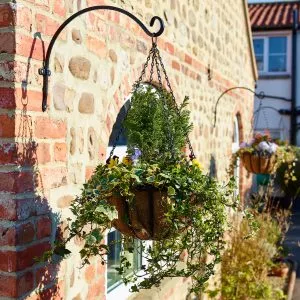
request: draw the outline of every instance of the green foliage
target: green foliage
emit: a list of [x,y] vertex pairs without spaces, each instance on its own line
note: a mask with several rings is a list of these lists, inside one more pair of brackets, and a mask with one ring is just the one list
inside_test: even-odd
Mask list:
[[[156,241],[152,247],[147,247],[146,242],[142,244],[144,255],[149,264],[142,267],[145,276],[141,282],[137,283],[137,274],[128,275],[128,270],[132,270],[126,255],[122,255],[120,265],[117,270],[125,283],[131,282],[135,283],[132,288],[133,292],[159,284],[164,278],[181,276],[193,278],[194,282],[193,291],[199,291],[214,272],[214,265],[220,261],[220,252],[224,247],[223,237],[227,218],[226,206],[235,205],[232,200],[233,183],[226,186],[221,186],[213,179],[203,174],[198,167],[183,159],[175,165],[164,166],[142,162],[135,165],[126,165],[122,163],[111,168],[103,165],[99,165],[91,179],[85,185],[81,196],[77,197],[70,207],[76,219],[67,227],[70,234],[68,239],[63,242],[68,253],[67,242],[76,236],[84,240],[85,244],[80,253],[84,264],[89,262],[90,256],[99,255],[103,263],[109,246],[102,243],[105,231],[112,226],[111,221],[117,216],[114,208],[108,204],[109,199],[113,194],[123,196],[130,206],[134,199],[134,192],[138,187],[151,185],[160,190],[166,190],[168,194],[166,219],[169,231],[169,238],[160,241]],[[188,253],[187,262],[184,268],[179,269],[177,264],[184,249],[189,249]],[[208,254],[210,257],[209,262],[205,261]]]
[[[69,235],[65,240],[57,242],[52,252],[63,257],[70,253],[68,242],[75,237],[84,240],[84,245],[80,252],[83,264],[88,264],[92,256],[98,255],[102,263],[106,262],[109,246],[103,242],[105,234],[113,225],[113,220],[117,218],[117,209],[109,204],[112,196],[121,196],[130,209],[135,209],[135,192],[141,188],[149,187],[168,193],[163,205],[167,208],[164,216],[168,231],[168,236],[164,240],[156,241],[150,246],[142,241],[142,253],[148,264],[142,266],[143,277],[139,282],[140,274],[136,274],[126,254],[121,252],[120,264],[116,269],[125,284],[132,282],[132,291],[158,286],[165,277],[192,277],[193,281],[192,291],[198,292],[203,288],[204,284],[214,272],[215,265],[220,262],[220,253],[224,246],[223,238],[227,222],[227,207],[236,205],[233,195],[234,183],[230,181],[227,185],[221,185],[214,179],[202,173],[197,161],[190,162],[182,152],[188,134],[191,129],[189,122],[189,111],[185,109],[187,104],[186,98],[178,110],[170,95],[162,91],[156,91],[150,87],[146,89],[140,87],[133,93],[132,104],[125,125],[128,142],[129,153],[133,154],[137,148],[141,153],[141,157],[133,163],[129,158],[119,164],[114,160],[110,160],[107,165],[99,165],[91,179],[83,187],[82,194],[75,199],[71,205],[71,210],[74,216],[67,228]],[[178,263],[182,254],[187,248],[188,252],[184,266],[179,267]],[[122,241],[113,241],[113,243],[127,243],[130,238],[122,236]],[[129,220],[122,220],[129,224]],[[135,251],[132,246],[131,252]]]
[[[244,218],[240,223],[236,224],[236,229],[232,231],[230,243],[229,247],[225,250],[222,256],[221,295],[223,300],[258,299],[266,299],[273,300],[285,299],[283,293],[273,288],[267,278],[269,267],[273,264],[272,260],[278,253],[278,242],[280,241],[281,231],[279,224],[267,213],[260,213],[254,212],[251,218]],[[254,235],[252,225],[254,220],[258,225],[256,233]]]
[[168,160],[171,158],[176,159],[181,154],[182,150],[186,143],[186,138],[192,127],[189,122],[189,111],[185,109],[188,103],[188,98],[185,98],[183,102],[177,110],[174,105],[171,95],[164,91],[149,86],[146,88],[142,86],[135,90],[131,99],[131,107],[124,125],[128,141],[128,147],[129,153],[134,153],[134,148],[138,148],[142,152],[141,161],[155,162]]
[[295,198],[295,197],[299,196],[300,192],[300,147],[288,147],[285,154],[276,171],[275,178],[276,183],[280,186],[287,196]]

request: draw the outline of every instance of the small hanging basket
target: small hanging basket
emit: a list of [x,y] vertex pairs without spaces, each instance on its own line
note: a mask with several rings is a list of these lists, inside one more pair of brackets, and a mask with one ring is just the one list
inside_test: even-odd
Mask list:
[[123,234],[129,236],[143,240],[160,240],[166,238],[168,235],[168,223],[164,214],[167,212],[167,193],[156,189],[152,187],[147,188],[135,191],[135,198],[133,202],[129,204],[124,197],[116,196],[111,197],[109,202],[118,210],[118,219],[113,220],[113,226]]
[[274,154],[270,155],[263,155],[258,152],[256,153],[245,152],[241,155],[241,159],[244,165],[248,172],[256,174],[271,174],[274,169],[276,161],[276,158]]

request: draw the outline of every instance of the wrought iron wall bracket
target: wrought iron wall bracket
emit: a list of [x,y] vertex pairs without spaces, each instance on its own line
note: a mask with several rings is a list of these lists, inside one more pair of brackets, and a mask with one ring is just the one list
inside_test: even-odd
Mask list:
[[286,99],[288,98],[272,95],[268,95],[266,94],[262,91],[258,93],[247,87],[239,86],[235,87],[233,87],[226,90],[221,94],[216,102],[213,113],[214,115],[214,121],[213,126],[215,129],[217,118],[217,109],[220,101],[222,97],[232,90],[241,89],[246,90],[254,94],[257,98],[261,100],[267,98],[275,100],[280,100],[288,102],[291,102],[291,99]]
[[128,16],[136,22],[143,30],[147,35],[153,38],[160,36],[164,31],[164,23],[162,19],[158,16],[154,16],[150,21],[150,25],[152,28],[156,20],[159,22],[160,27],[157,32],[153,32],[149,31],[147,27],[135,16],[131,13],[123,9],[117,7],[104,5],[96,6],[86,8],[77,12],[67,19],[57,30],[53,36],[48,47],[45,59],[43,63],[43,68],[39,68],[39,74],[43,76],[43,94],[42,111],[45,112],[47,108],[48,84],[48,80],[51,75],[51,72],[49,68],[51,53],[54,45],[59,35],[63,30],[66,26],[79,16],[91,11],[100,10],[109,10],[116,11]]

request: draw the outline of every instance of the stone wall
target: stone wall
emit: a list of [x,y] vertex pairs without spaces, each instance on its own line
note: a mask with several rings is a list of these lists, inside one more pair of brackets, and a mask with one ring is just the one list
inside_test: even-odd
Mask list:
[[[2,0],[0,6],[0,213],[0,299],[105,299],[105,268],[95,260],[91,266],[81,269],[78,251],[81,245],[80,241],[75,241],[71,247],[77,254],[57,265],[45,265],[35,262],[34,258],[50,247],[50,243],[56,235],[58,222],[71,216],[69,205],[97,164],[105,159],[109,136],[116,117],[140,72],[151,42],[135,22],[118,12],[102,11],[86,14],[73,21],[62,33],[54,48],[50,66],[52,73],[49,92],[49,107],[46,113],[41,112],[42,86],[42,77],[38,75],[38,69],[42,66],[43,52],[57,28],[68,16],[84,7],[101,4],[116,5],[130,11],[148,25],[152,15],[162,16],[167,27],[158,44],[178,102],[182,101],[185,95],[189,95],[194,129],[190,137],[197,157],[208,171],[215,161],[216,176],[221,180],[225,179],[231,151],[234,116],[239,113],[241,138],[245,138],[249,134],[253,105],[253,96],[241,91],[231,92],[222,99],[218,108],[217,126],[213,129],[213,108],[221,92],[230,87],[241,85],[253,88],[256,74],[251,46],[245,0],[229,0],[225,1],[132,0]],[[153,299],[174,299],[176,281],[166,282]],[[241,168],[241,192],[246,192],[251,181]],[[207,76],[210,67],[212,76]]]

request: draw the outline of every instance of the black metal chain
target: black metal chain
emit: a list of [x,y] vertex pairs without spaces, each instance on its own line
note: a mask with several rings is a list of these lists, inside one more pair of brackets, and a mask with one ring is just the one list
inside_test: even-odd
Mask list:
[[[178,115],[180,115],[180,113],[176,100],[174,93],[169,80],[166,70],[164,65],[160,54],[159,49],[157,49],[157,56],[159,60],[161,67],[163,71],[168,88],[172,98],[174,108]],[[186,139],[189,149],[190,153],[190,156],[191,160],[196,158],[193,149],[189,136],[187,136]]]
[[[150,78],[149,77],[150,84],[153,80],[153,76],[155,67],[156,67],[158,80],[159,84],[160,93],[164,92],[163,91],[163,87],[161,73],[160,68],[162,69],[172,100],[172,104],[177,114],[180,116],[180,111],[176,102],[176,99],[168,77],[164,64],[163,64],[159,49],[157,48],[157,44],[155,38],[152,42],[152,46],[150,50],[140,76],[139,78],[133,86],[133,92],[139,88],[146,73],[150,61],[151,59]],[[107,162],[109,162],[113,156],[114,151],[117,145],[117,143],[124,129],[122,125],[117,135],[111,151]],[[190,152],[190,156],[189,156],[191,160],[195,158],[195,155],[189,138],[187,135],[186,139]],[[171,152],[175,151],[174,150],[174,144],[172,139],[170,130],[168,130],[169,139],[171,143]],[[122,122],[123,124],[126,119],[128,114],[131,107],[131,103],[129,100],[129,105]],[[164,108],[164,112],[167,119],[167,112],[165,111],[166,107],[165,98],[163,97],[164,102],[163,106]]]
[[159,86],[159,93],[161,94],[163,101],[163,111],[164,117],[167,122],[167,137],[169,142],[170,148],[167,150],[170,150],[172,157],[175,157],[174,140],[174,139],[172,136],[171,131],[170,124],[168,120],[167,107],[166,99],[163,94],[163,86],[160,68],[160,64],[158,58],[158,50],[156,45],[155,50],[154,55],[153,55],[155,63],[157,74]]
[[[141,73],[139,78],[135,83],[133,86],[133,88],[132,92],[133,92],[139,88],[146,73],[147,68],[150,60],[153,55],[153,53],[155,49],[154,45],[152,45]],[[115,140],[113,144],[112,150],[110,152],[109,159],[108,157],[107,162],[110,162],[120,137],[123,132],[124,128],[123,125],[120,128],[117,135]],[[124,117],[122,121],[122,125],[126,119],[128,115],[129,111],[131,107],[131,101],[129,101],[129,104]],[[154,74],[150,75],[150,79],[154,76],[152,75]]]

